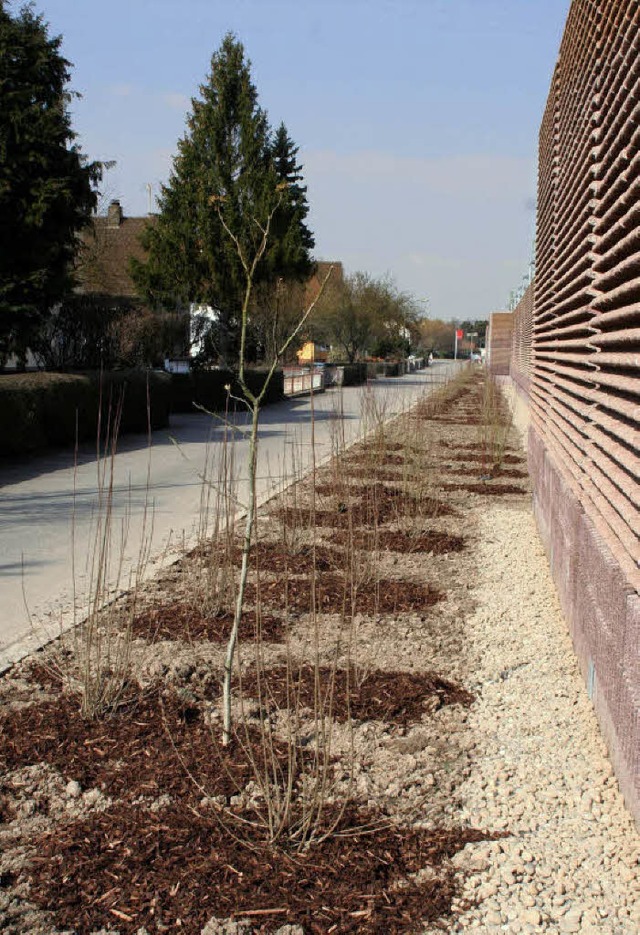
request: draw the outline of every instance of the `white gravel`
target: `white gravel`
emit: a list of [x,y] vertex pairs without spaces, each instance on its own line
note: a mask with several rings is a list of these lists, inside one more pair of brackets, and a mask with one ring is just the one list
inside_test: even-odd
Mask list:
[[507,830],[510,836],[494,843],[468,846],[454,861],[476,871],[465,883],[464,896],[481,903],[463,912],[450,930],[484,932],[635,933],[640,932],[639,836],[619,792],[594,713],[586,693],[529,506],[490,505],[479,515],[477,609],[467,621],[470,661],[479,697],[469,712],[469,728],[477,745],[470,775],[458,790],[463,803],[462,818],[475,826]]

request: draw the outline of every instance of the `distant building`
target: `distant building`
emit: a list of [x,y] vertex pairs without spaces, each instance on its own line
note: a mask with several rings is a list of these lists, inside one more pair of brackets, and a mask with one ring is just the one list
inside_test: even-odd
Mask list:
[[131,257],[143,261],[146,257],[146,253],[140,241],[140,237],[147,225],[155,223],[155,216],[137,217],[125,217],[119,200],[112,200],[106,215],[93,217],[91,224],[82,233],[76,268],[77,292],[130,300],[138,296],[129,270]]
[[[146,227],[156,222],[156,216],[126,217],[119,200],[111,200],[106,215],[93,217],[91,224],[82,233],[76,269],[77,291],[82,294],[88,294],[123,303],[131,303],[137,301],[137,291],[130,274],[130,261],[132,257],[144,262],[147,255],[139,239]],[[191,305],[190,333],[186,340],[190,347],[191,357],[196,356],[204,348],[203,322],[215,323],[219,317],[217,311],[209,306],[197,305]],[[334,267],[328,284],[342,283],[344,276],[342,263],[337,261],[319,261],[306,286],[305,300],[308,304],[315,298],[329,268]],[[184,370],[185,358],[171,358],[165,364],[166,368]],[[327,359],[327,349],[315,344],[317,351],[310,359],[318,361]]]
[[330,278],[327,283],[327,288],[331,289],[344,282],[344,273],[342,261],[333,261],[319,260],[316,264],[316,268],[307,285],[306,298],[308,304],[315,298],[331,267],[333,267]]
[[308,341],[303,346],[296,354],[299,364],[322,363],[326,363],[328,359],[328,348],[325,346],[313,341]]

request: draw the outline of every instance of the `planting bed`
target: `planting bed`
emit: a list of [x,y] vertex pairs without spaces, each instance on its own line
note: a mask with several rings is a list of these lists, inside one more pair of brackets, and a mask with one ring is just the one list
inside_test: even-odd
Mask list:
[[[262,599],[266,605],[275,607],[286,605],[291,610],[302,613],[311,611],[314,607],[318,613],[341,614],[353,603],[355,612],[361,614],[417,612],[432,606],[445,598],[444,594],[431,586],[397,579],[366,580],[361,586],[351,583],[347,577],[327,573],[317,580],[290,578],[285,587],[277,580],[262,583],[261,588]],[[255,600],[256,593],[251,585],[248,594],[249,600]]]
[[[482,374],[474,370],[375,434],[376,456],[360,447],[349,461],[366,462],[366,470],[349,468],[349,497],[334,480],[348,469],[334,463],[284,493],[259,513],[258,540],[249,554],[249,576],[232,687],[233,732],[228,746],[221,743],[221,680],[241,557],[239,537],[227,549],[204,541],[146,590],[116,606],[114,640],[126,641],[130,662],[119,705],[88,720],[79,715],[85,668],[75,639],[18,664],[0,680],[0,929],[12,935],[153,935],[163,932],[209,935],[458,932],[480,920],[476,931],[493,931],[488,892],[473,884],[485,865],[472,859],[479,849],[509,847],[513,828],[492,811],[466,808],[466,788],[476,780],[480,766],[474,716],[490,683],[478,682],[478,648],[470,642],[468,623],[475,612],[474,588],[483,567],[480,511],[527,509],[527,484],[459,483],[483,465],[522,464],[516,437],[503,410],[493,414],[504,430],[487,423]],[[402,466],[409,461],[418,468],[413,485]],[[311,511],[313,483],[323,508]]]
[[[221,654],[233,620],[229,576],[237,578],[241,549],[203,542],[146,593],[137,595],[136,612],[127,616],[124,599],[120,639],[131,639],[129,680],[116,709],[85,721],[79,714],[83,669],[72,641],[8,672],[0,686],[1,844],[0,926],[15,933],[185,931],[234,931],[232,919],[244,919],[237,931],[276,931],[285,923],[309,932],[404,932],[450,915],[457,887],[450,858],[469,841],[492,838],[492,829],[442,823],[440,802],[451,797],[447,763],[461,755],[453,725],[473,701],[461,660],[444,672],[432,671],[433,651],[397,670],[392,664],[398,639],[410,650],[411,634],[438,633],[443,644],[459,643],[457,610],[466,600],[447,567],[425,567],[423,554],[468,562],[457,509],[416,487],[401,467],[409,458],[419,468],[420,451],[404,447],[402,423],[388,427],[374,455],[360,447],[352,459],[367,465],[375,484],[354,472],[348,494],[331,479],[332,467],[314,481],[324,508],[310,511],[310,480],[298,486],[295,508],[287,495],[260,520],[261,539],[250,551],[250,572],[240,633],[242,680],[234,686],[235,735],[230,746],[220,746]],[[299,790],[322,759],[328,793],[315,819],[313,845],[300,851],[293,833],[269,844],[260,767],[266,750],[278,775],[289,776],[296,790],[290,814],[306,813]],[[405,766],[415,762],[402,804],[391,792],[402,778],[385,748],[406,738]],[[312,739],[317,720],[334,723],[332,747],[318,751]],[[291,740],[292,695],[301,732]],[[261,636],[259,656],[253,652],[258,624]],[[429,617],[444,605],[441,625]],[[443,731],[448,753],[442,758]]]
[[253,698],[259,690],[268,703],[285,706],[292,689],[302,706],[313,710],[318,680],[321,687],[323,703],[335,719],[345,722],[349,717],[362,721],[377,720],[406,727],[419,722],[426,711],[432,712],[447,704],[461,704],[467,706],[473,702],[473,694],[436,674],[384,671],[360,672],[353,668],[335,670],[329,667],[313,667],[308,665],[296,670],[292,677],[289,667],[271,667],[259,678],[251,670],[243,676],[242,685],[244,693]]
[[[231,609],[206,616],[195,607],[184,604],[175,604],[163,604],[146,610],[134,618],[132,625],[133,636],[153,640],[166,640],[226,642],[234,618]],[[282,619],[268,614],[256,614],[255,609],[248,609],[243,615],[239,630],[240,639],[254,639],[258,626],[263,639],[272,642],[282,642],[284,635],[284,623]]]
[[433,530],[422,532],[410,533],[403,530],[382,529],[377,531],[376,535],[357,530],[353,531],[337,530],[332,537],[332,543],[346,545],[352,544],[354,548],[371,551],[377,549],[386,552],[397,552],[403,554],[418,552],[437,554],[446,554],[452,552],[460,552],[465,546],[464,536],[451,535],[445,532]]

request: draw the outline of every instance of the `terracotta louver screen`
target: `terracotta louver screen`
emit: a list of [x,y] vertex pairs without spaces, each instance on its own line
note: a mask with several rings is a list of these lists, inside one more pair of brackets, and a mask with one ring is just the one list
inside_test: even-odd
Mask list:
[[[638,501],[640,466],[640,66],[638,3],[580,0],[572,5],[540,133],[538,222],[533,335],[533,361],[530,390],[533,425],[546,446],[636,590],[640,590],[640,511]],[[515,371],[523,378],[527,368],[520,362]],[[516,325],[515,355],[519,338]]]

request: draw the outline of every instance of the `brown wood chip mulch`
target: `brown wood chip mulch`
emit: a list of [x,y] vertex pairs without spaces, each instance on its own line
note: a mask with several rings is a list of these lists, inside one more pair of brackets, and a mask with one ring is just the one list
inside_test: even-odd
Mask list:
[[522,479],[529,476],[527,471],[510,468],[495,467],[485,470],[479,464],[475,466],[457,465],[451,468],[451,473],[461,477],[466,475],[478,477],[485,475],[490,479],[503,478]]
[[404,554],[422,552],[436,554],[445,554],[462,551],[465,547],[465,537],[434,531],[413,534],[408,532],[383,529],[374,534],[374,532],[337,530],[332,535],[332,542],[341,545],[351,542],[355,548],[365,550],[376,550],[395,552]]
[[[188,775],[187,770],[205,786],[209,795],[235,795],[254,774],[242,750],[237,746],[222,748],[217,744],[197,702],[182,700],[169,690],[164,698],[159,689],[139,696],[110,715],[98,720],[84,720],[79,716],[79,699],[67,695],[6,713],[0,721],[0,776],[17,768],[44,763],[59,770],[65,781],[74,780],[85,790],[96,786],[109,796],[130,802],[141,796],[153,798],[165,793],[191,801],[202,795]],[[209,686],[207,693],[217,695],[217,687]],[[252,739],[259,746],[259,737]],[[243,729],[241,747],[245,742]]]
[[528,492],[523,488],[517,485],[505,484],[475,483],[447,483],[438,484],[441,488],[451,491],[463,491],[490,496],[499,496],[513,494],[525,494]]
[[374,483],[360,486],[361,502],[359,508],[363,516],[369,519],[374,514],[380,523],[396,519],[405,515],[438,516],[449,516],[455,514],[455,509],[444,501],[426,494],[417,496],[407,493],[398,487],[393,487],[380,483]]
[[261,698],[283,709],[294,697],[300,706],[314,710],[317,686],[321,686],[319,710],[341,722],[347,721],[351,717],[360,721],[375,720],[405,727],[418,722],[426,712],[431,713],[446,705],[458,703],[469,707],[475,699],[474,695],[462,687],[432,672],[414,673],[376,670],[360,673],[355,669],[335,669],[305,665],[298,669],[288,669],[285,665],[268,668],[258,679],[255,670],[250,670],[242,676],[242,691],[245,696]]
[[[214,815],[174,804],[158,813],[143,807],[120,805],[103,814],[59,828],[37,841],[38,854],[29,867],[30,899],[51,913],[57,927],[86,935],[102,927],[133,935],[140,929],[198,935],[211,918],[248,919],[255,932],[269,933],[286,924],[300,924],[308,934],[351,933],[370,935],[416,932],[423,924],[450,916],[456,889],[453,874],[440,865],[469,843],[494,837],[474,829],[420,831],[384,826],[369,835],[360,832],[377,819],[372,815],[347,808],[337,829],[341,832],[302,852],[261,844],[258,832],[250,848],[236,839]],[[439,869],[438,874],[419,882],[409,876],[427,865]]]
[[[341,482],[329,482],[316,484],[315,488],[315,492],[323,498],[327,498],[335,496],[340,497],[353,497],[358,495],[358,487],[349,483],[349,478]],[[351,476],[351,471],[348,475]]]
[[284,523],[291,527],[304,528],[310,527],[313,521],[316,527],[333,527],[340,528],[359,527],[371,525],[374,520],[380,524],[398,519],[408,514],[412,516],[447,516],[455,514],[455,509],[443,500],[429,495],[415,496],[406,493],[399,488],[392,487],[379,483],[362,485],[358,490],[359,501],[351,504],[345,503],[340,504],[334,509],[316,509],[312,515],[308,509],[292,508],[281,509],[277,514]]
[[[354,594],[347,578],[334,574],[326,574],[317,580],[314,587],[312,578],[290,578],[287,582],[275,581],[263,581],[260,586],[260,601],[268,607],[282,608],[299,613],[309,613],[312,609],[312,593],[315,598],[315,608],[318,613],[341,614],[345,612],[350,613],[354,602],[354,612],[362,614],[403,613],[411,612],[421,613],[446,598],[445,594],[429,585],[423,585],[403,580],[387,579],[360,585]],[[247,587],[247,600],[253,604],[256,599],[255,586],[250,583]]]
[[[195,607],[188,604],[177,603],[156,606],[138,615],[132,622],[132,632],[135,637],[141,637],[150,641],[164,640],[189,642],[194,641],[227,642],[232,628],[234,615],[231,611],[209,616],[204,615]],[[278,643],[284,640],[286,625],[282,618],[266,614],[260,614],[257,620],[255,610],[245,610],[240,623],[239,636],[244,641],[255,640],[258,623],[262,639],[268,642]]]
[[24,675],[31,681],[36,683],[50,693],[62,691],[64,686],[64,675],[61,669],[52,665],[45,665],[37,661],[28,661],[24,666]]
[[358,445],[350,449],[349,455],[367,455],[370,459],[374,454],[381,453],[390,453],[407,452],[414,453],[419,450],[412,446],[397,442],[392,442],[385,439],[381,442],[372,437],[370,441],[366,446]]
[[[491,459],[490,454],[475,450],[471,451],[466,449],[460,451],[456,449],[452,454],[447,455],[447,460],[452,461],[475,462],[490,463]],[[500,456],[500,464],[521,465],[525,462],[522,457],[507,453]]]
[[407,482],[415,481],[420,479],[420,475],[413,471],[410,472],[389,470],[383,467],[373,464],[367,467],[349,467],[349,477],[355,479],[368,479],[383,482]]
[[406,461],[405,457],[401,454],[387,453],[389,454],[370,453],[363,452],[350,455],[345,460],[345,465],[358,464],[373,464],[377,466],[397,466],[404,465]]
[[[277,574],[282,573],[311,573],[314,567],[319,573],[337,568],[345,558],[341,553],[319,544],[312,545],[308,544],[294,550],[287,549],[281,542],[259,542],[257,547],[253,545],[250,553],[250,568]],[[234,560],[239,566],[242,557],[239,549],[234,556]]]

